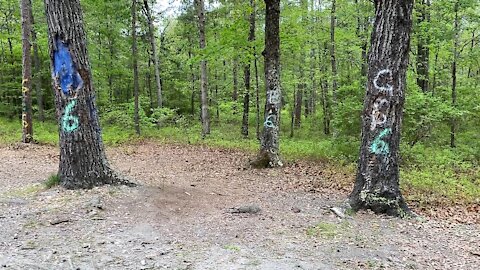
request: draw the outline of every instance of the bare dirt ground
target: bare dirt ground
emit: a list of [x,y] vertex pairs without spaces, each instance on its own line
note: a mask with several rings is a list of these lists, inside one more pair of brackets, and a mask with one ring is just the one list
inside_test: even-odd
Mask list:
[[[362,212],[342,220],[330,211],[330,207],[341,204],[347,193],[330,188],[321,188],[323,182],[332,183],[334,175],[330,173],[319,163],[289,165],[285,168],[257,170],[246,167],[248,156],[241,152],[193,146],[159,145],[149,141],[140,144],[112,148],[107,151],[113,167],[141,184],[135,188],[107,186],[84,191],[69,191],[58,187],[46,190],[41,183],[57,170],[58,162],[57,148],[48,146],[3,146],[0,150],[0,268],[13,269],[263,269],[480,269],[480,225],[447,222],[430,218],[403,220]],[[252,205],[260,207],[260,213],[232,213],[231,208]],[[295,170],[296,166],[308,166],[303,170]]]

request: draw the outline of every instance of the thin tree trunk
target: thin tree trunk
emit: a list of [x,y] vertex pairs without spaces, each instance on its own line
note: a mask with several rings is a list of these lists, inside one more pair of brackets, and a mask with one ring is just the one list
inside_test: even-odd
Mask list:
[[290,133],[289,137],[292,138],[294,137],[295,122],[295,118],[296,104],[296,97],[297,89],[296,85],[294,85],[293,94],[292,104],[291,109],[291,114],[290,129]]
[[[208,100],[207,77],[207,62],[204,58],[201,62],[201,109],[202,131],[202,137],[204,137],[208,134],[210,134],[210,118],[208,108]],[[195,3],[197,11],[198,21],[199,35],[199,39],[200,49],[204,50],[206,46],[205,35],[205,23],[204,4],[204,0],[195,0]]]
[[255,80],[255,84],[256,90],[255,88],[256,102],[256,129],[257,139],[259,140],[261,139],[260,128],[260,109],[259,90],[259,81],[258,68],[257,61],[256,46],[254,46],[254,60]]
[[[457,93],[456,89],[457,85],[457,63],[459,55],[458,49],[459,43],[459,34],[460,30],[458,13],[459,7],[459,0],[455,1],[454,11],[455,15],[454,22],[454,31],[455,35],[454,40],[453,54],[452,71],[452,90],[451,94],[452,102],[452,108],[456,108],[457,97]],[[452,116],[450,121],[451,121],[450,143],[450,147],[454,148],[456,147],[455,140],[455,136],[457,125],[456,118]]]
[[136,34],[137,28],[137,0],[133,0],[132,3],[131,13],[132,19],[132,53],[133,69],[134,91],[134,119],[135,131],[137,135],[140,135],[139,111],[139,97],[138,64],[137,40],[137,32]]
[[233,108],[233,114],[236,114],[237,112],[238,91],[238,60],[235,58],[233,61],[233,90],[232,94]]
[[[294,125],[296,129],[301,127],[302,107],[304,90],[304,82],[303,84],[304,77],[304,73],[302,65],[299,66],[300,71],[299,82],[297,88],[295,102],[295,121]],[[301,63],[303,63],[305,58],[301,58]]]
[[369,63],[367,88],[362,119],[362,136],[357,175],[354,188],[349,198],[349,202],[354,210],[363,209],[370,209],[377,213],[384,213],[397,216],[404,216],[408,214],[409,210],[399,189],[399,148],[406,84],[406,73],[408,62],[412,18],[413,0],[375,0],[376,17],[371,38],[371,45],[369,53]]
[[280,0],[265,0],[266,7],[265,28],[265,49],[263,53],[265,60],[266,98],[265,111],[265,119],[261,143],[261,147],[258,159],[251,164],[257,167],[279,167],[284,166],[279,155],[279,120],[281,104],[280,69],[280,39],[279,32]]
[[331,14],[330,31],[330,55],[331,59],[332,79],[332,85],[333,105],[335,106],[337,102],[337,74],[336,53],[335,33],[336,23],[336,0],[332,0]]
[[154,66],[155,78],[157,90],[157,105],[160,109],[161,108],[163,104],[162,95],[162,88],[161,83],[159,58],[158,57],[156,46],[153,21],[151,11],[148,4],[148,0],[144,0],[144,4],[147,21],[148,25],[149,33],[150,43],[152,50]]
[[[242,130],[242,135],[247,137],[249,133],[249,118],[250,102],[251,80],[250,76],[251,72],[251,67],[249,62],[244,68],[245,91],[244,96],[243,107]],[[255,40],[255,0],[250,0],[250,5],[252,9],[249,19],[250,25],[248,41],[249,41],[249,48],[253,48],[252,44]]]
[[[319,44],[319,59],[320,63],[319,64],[321,68],[321,74],[323,74],[323,78],[321,80],[320,84],[322,92],[322,100],[323,120],[324,134],[329,136],[330,132],[330,99],[328,94],[328,90],[329,86],[328,81],[326,77],[327,70],[326,61],[321,61],[327,59],[328,51],[327,53],[328,48],[327,44],[322,51]],[[321,57],[321,53],[323,50],[323,57]]]
[[30,0],[21,0],[22,33],[22,143],[29,143],[33,142],[33,132],[32,109],[32,97],[31,95],[32,77],[31,48],[32,18],[32,8]]
[[87,53],[85,32],[83,26],[83,17],[79,0],[64,1],[60,0],[45,0],[45,12],[47,16],[49,49],[52,74],[52,84],[55,97],[55,102],[60,134],[59,142],[60,148],[59,176],[61,185],[67,188],[89,188],[105,184],[122,184],[133,185],[132,183],[122,178],[111,169],[107,161],[101,136],[101,132],[95,99],[95,91],[93,85],[89,59]]
[[311,55],[311,66],[310,75],[312,83],[309,100],[308,104],[310,113],[315,117],[316,111],[317,88],[316,71],[316,53],[314,47],[313,49],[312,47],[310,57]]
[[419,86],[423,93],[427,93],[429,90],[429,55],[430,53],[429,49],[429,45],[430,41],[428,37],[429,34],[422,30],[422,24],[425,22],[429,23],[430,19],[429,11],[430,7],[430,0],[422,0],[419,18],[418,19],[418,24],[419,28],[417,50],[417,85]]
[[38,113],[38,119],[43,123],[45,119],[44,112],[43,95],[41,87],[41,67],[38,48],[37,40],[36,36],[36,32],[33,26],[34,25],[34,21],[33,12],[32,15],[32,41],[33,49],[34,75],[34,82],[36,90],[37,101]]

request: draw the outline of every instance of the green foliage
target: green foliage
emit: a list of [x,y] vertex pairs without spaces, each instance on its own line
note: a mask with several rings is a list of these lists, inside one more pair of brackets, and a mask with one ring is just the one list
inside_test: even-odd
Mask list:
[[48,179],[44,182],[44,186],[48,189],[49,189],[55,186],[59,185],[60,181],[60,179],[58,175],[56,174],[52,174],[52,175],[48,177]]

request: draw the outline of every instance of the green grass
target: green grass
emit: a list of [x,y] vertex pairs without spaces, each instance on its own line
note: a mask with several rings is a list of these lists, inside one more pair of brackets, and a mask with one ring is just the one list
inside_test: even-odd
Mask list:
[[56,174],[52,174],[46,181],[45,179],[44,186],[48,189],[49,189],[55,186],[59,185],[60,181],[60,179],[58,175]]
[[[473,151],[466,147],[454,149],[429,146],[418,144],[412,148],[406,145],[402,145],[401,187],[408,200],[419,204],[456,203],[480,203],[480,170]],[[142,127],[142,136],[137,136],[131,128],[124,128],[112,125],[103,125],[103,139],[106,145],[111,146],[139,142],[146,139],[153,140],[159,143],[173,143],[201,145],[230,149],[239,149],[254,154],[259,150],[259,143],[255,136],[254,125],[251,125],[250,136],[245,139],[240,133],[240,124],[235,122],[225,123],[212,123],[212,132],[205,140],[200,137],[201,126],[197,123],[192,124],[188,121],[179,126],[151,127]],[[280,151],[283,159],[290,161],[304,159],[326,162],[331,165],[340,173],[354,176],[356,168],[355,162],[358,154],[358,141],[354,139],[337,138],[333,139],[322,134],[320,130],[304,127],[301,132],[297,132],[293,139],[283,135],[288,134],[286,127],[281,138]],[[58,145],[58,129],[56,124],[51,122],[40,123],[35,121],[34,128],[34,139],[42,144]],[[21,137],[21,121],[13,121],[0,118],[0,144],[9,144],[19,142]]]
[[314,226],[307,228],[306,234],[309,236],[322,237],[329,238],[333,238],[338,234],[337,230],[337,225],[332,223],[324,222],[323,222]]

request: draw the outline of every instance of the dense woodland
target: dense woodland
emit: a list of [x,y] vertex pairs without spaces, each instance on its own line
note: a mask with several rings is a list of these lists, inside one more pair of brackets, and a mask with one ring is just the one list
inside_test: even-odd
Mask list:
[[[369,78],[369,56],[375,36],[382,36],[375,27],[375,4],[366,0],[311,0],[281,1],[279,25],[280,43],[279,78],[280,97],[269,94],[264,69],[269,53],[265,45],[266,25],[270,22],[265,2],[257,0],[181,1],[170,7],[168,1],[129,1],[125,0],[105,1],[82,0],[83,18],[100,119],[103,126],[119,126],[126,132],[141,134],[173,127],[197,131],[202,138],[225,137],[265,142],[261,130],[278,124],[280,155],[283,141],[296,141],[299,149],[324,149],[322,157],[348,164],[358,160],[361,143],[362,113],[368,104],[364,101]],[[473,202],[480,186],[478,164],[480,160],[480,2],[476,0],[419,0],[414,3],[411,23],[410,44],[389,44],[389,55],[407,63],[405,92],[394,93],[405,100],[398,163],[409,171],[402,175],[415,188],[431,189],[438,183],[451,182],[454,189],[445,193],[460,194],[464,201]],[[0,116],[18,124],[18,129],[22,129],[22,115],[29,108],[22,95],[22,55],[22,23],[19,1],[0,0]],[[33,121],[33,140],[37,123],[56,121],[46,11],[43,1],[33,1],[30,57],[33,65],[31,86]],[[279,115],[270,119],[271,108]],[[272,100],[278,100],[278,109]]]

